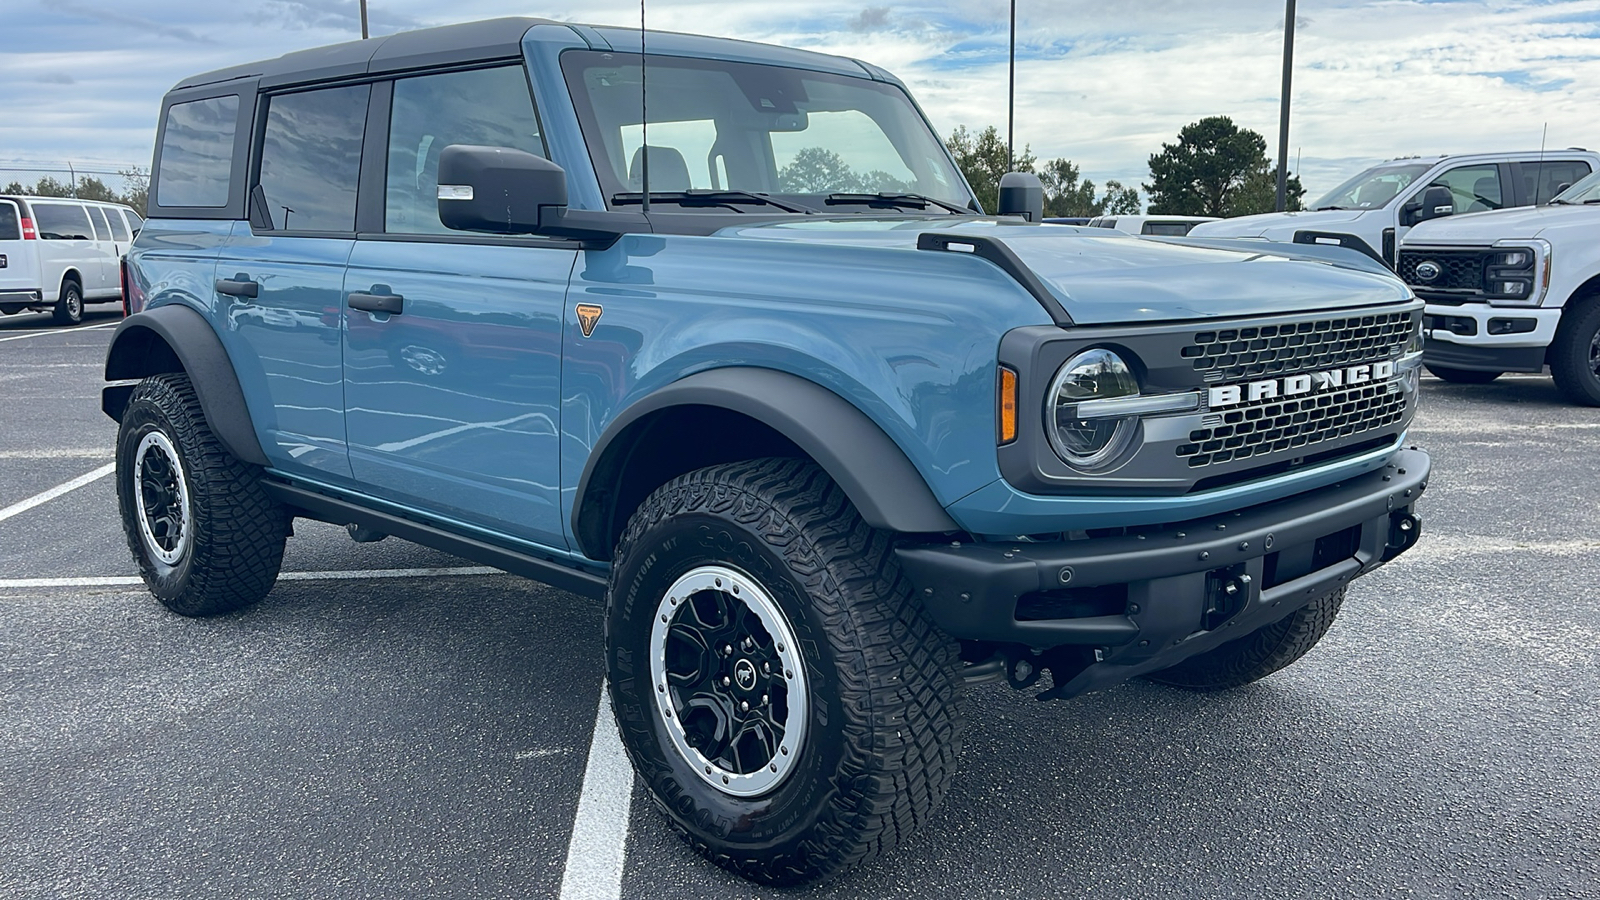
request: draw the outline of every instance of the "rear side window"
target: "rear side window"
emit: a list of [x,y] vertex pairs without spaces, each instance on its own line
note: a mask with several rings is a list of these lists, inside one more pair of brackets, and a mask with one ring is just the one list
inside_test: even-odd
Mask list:
[[103,211],[97,207],[86,207],[85,209],[88,214],[95,239],[101,241],[110,241],[109,226],[104,217]]
[[262,152],[259,183],[266,197],[267,211],[276,229],[295,231],[350,232],[354,230],[358,176],[370,85],[360,85],[273,96],[269,101]]
[[122,216],[121,211],[113,208],[100,208],[101,212],[105,215],[110,227],[113,241],[126,242],[130,240],[131,236]]
[[157,182],[157,203],[164,207],[222,207],[227,205],[231,176],[231,167],[240,98],[231,95],[176,104],[168,110],[162,142]]
[[1192,223],[1182,222],[1145,222],[1142,227],[1141,233],[1145,235],[1168,236],[1185,236],[1192,227]]
[[1561,186],[1574,184],[1590,174],[1590,166],[1583,161],[1561,160],[1560,161],[1522,162],[1519,167],[1524,187],[1524,193],[1530,203],[1537,205],[1545,204],[1558,193]]
[[21,240],[20,217],[17,208],[13,203],[0,201],[0,241]]
[[39,238],[43,240],[93,240],[93,231],[85,208],[79,205],[36,202],[31,203]]
[[402,233],[451,233],[438,219],[437,183],[439,154],[446,145],[467,144],[514,148],[543,156],[545,152],[525,72],[520,65],[422,76],[398,80],[394,87],[386,179],[386,231]]

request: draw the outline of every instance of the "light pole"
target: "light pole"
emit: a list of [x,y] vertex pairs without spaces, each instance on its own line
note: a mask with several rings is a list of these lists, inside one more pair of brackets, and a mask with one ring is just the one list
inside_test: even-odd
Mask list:
[[359,0],[361,35],[362,39],[367,39],[369,36],[368,19],[367,0]]
[[1287,194],[1287,160],[1292,66],[1296,0],[1286,0],[1286,15],[1283,54],[1278,161],[1275,210],[1281,212],[1286,210]]

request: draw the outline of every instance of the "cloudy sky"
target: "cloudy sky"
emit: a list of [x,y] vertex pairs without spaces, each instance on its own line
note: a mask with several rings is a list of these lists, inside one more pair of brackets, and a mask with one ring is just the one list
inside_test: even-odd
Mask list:
[[[1370,161],[1404,155],[1537,148],[1548,124],[1548,147],[1600,145],[1600,0],[1299,0],[1291,152],[1313,197]],[[1017,144],[1028,143],[1040,158],[1069,157],[1092,179],[1138,184],[1148,179],[1147,158],[1191,120],[1220,113],[1262,133],[1276,152],[1283,0],[1019,0]],[[192,73],[359,36],[357,0],[5,0],[0,32],[0,170],[61,165],[111,170],[131,164],[148,165],[159,98],[171,84]],[[826,0],[649,0],[650,27],[777,43],[858,57],[885,66],[907,81],[940,130],[1005,124],[1007,0],[925,0],[874,5]],[[541,4],[480,0],[369,0],[373,34],[512,13],[600,24],[636,24],[639,8],[630,0],[549,0]],[[1,170],[0,183],[33,174]]]

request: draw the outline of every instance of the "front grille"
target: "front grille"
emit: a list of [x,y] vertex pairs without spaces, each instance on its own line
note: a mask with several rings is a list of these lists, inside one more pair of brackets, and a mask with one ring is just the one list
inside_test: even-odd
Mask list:
[[[1399,257],[1397,272],[1406,283],[1420,289],[1480,292],[1484,290],[1485,252],[1477,250],[1402,250]],[[1422,280],[1417,273],[1417,267],[1424,262],[1433,262],[1441,268],[1441,274],[1431,280]]]
[[1219,418],[1221,423],[1190,432],[1190,442],[1178,445],[1176,452],[1192,469],[1287,450],[1312,447],[1328,441],[1372,431],[1399,422],[1405,413],[1406,395],[1394,381],[1386,384],[1369,384],[1311,396],[1262,401],[1254,405],[1206,417],[1207,423]]
[[1192,344],[1180,351],[1208,383],[1298,373],[1380,361],[1397,355],[1412,335],[1416,312],[1404,311],[1195,333]]

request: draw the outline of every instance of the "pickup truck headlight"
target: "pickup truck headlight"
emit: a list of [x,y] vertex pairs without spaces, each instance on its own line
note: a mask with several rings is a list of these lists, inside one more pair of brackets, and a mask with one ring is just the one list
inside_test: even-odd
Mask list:
[[[1078,469],[1091,472],[1105,468],[1120,457],[1138,431],[1138,414],[1110,416],[1091,415],[1095,402],[1137,397],[1140,390],[1135,374],[1123,359],[1109,349],[1097,348],[1081,352],[1069,359],[1058,371],[1047,394],[1049,404],[1047,435],[1054,449],[1064,462]],[[1080,412],[1083,403],[1089,406]]]
[[1512,305],[1527,306],[1536,305],[1541,301],[1549,283],[1551,248],[1547,241],[1533,239],[1525,241],[1500,241],[1495,244],[1493,250],[1485,259],[1485,297],[1492,305],[1501,306]]

